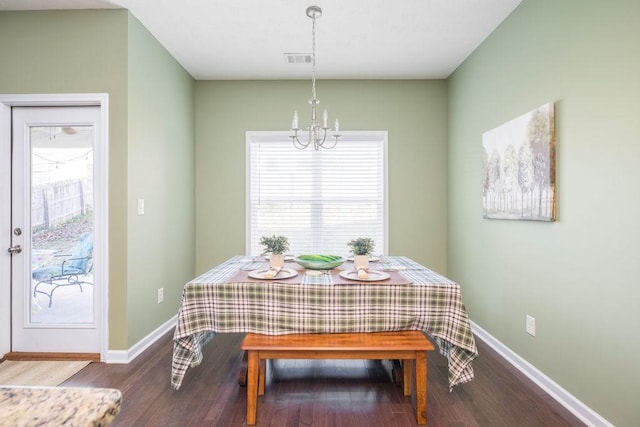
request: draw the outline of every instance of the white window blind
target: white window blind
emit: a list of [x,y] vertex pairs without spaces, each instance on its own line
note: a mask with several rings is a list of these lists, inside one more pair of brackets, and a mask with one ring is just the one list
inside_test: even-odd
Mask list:
[[349,256],[348,241],[358,237],[372,237],[376,244],[374,254],[385,254],[387,246],[386,226],[387,222],[386,181],[386,132],[345,133],[335,148],[328,150],[296,149],[287,134],[268,132],[248,132],[247,137],[247,157],[248,172],[247,195],[247,250],[250,255],[260,254],[264,248],[258,243],[262,236],[283,235],[289,239],[291,254],[310,254],[319,253]]

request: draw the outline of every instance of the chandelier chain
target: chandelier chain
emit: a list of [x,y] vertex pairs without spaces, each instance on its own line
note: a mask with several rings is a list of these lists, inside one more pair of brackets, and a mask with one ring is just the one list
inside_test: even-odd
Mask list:
[[314,13],[312,20],[312,97],[315,101],[316,99],[316,59],[316,17]]

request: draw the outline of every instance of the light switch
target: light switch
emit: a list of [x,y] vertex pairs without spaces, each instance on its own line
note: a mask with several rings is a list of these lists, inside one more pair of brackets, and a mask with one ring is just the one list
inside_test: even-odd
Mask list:
[[137,211],[138,215],[144,215],[145,211],[144,203],[144,199],[138,199],[137,202]]

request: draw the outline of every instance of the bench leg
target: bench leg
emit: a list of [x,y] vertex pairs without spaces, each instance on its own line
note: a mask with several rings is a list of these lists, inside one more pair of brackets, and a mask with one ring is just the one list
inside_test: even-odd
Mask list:
[[246,416],[248,425],[256,425],[257,409],[258,379],[259,363],[257,351],[248,350],[248,364],[247,387],[247,414]]
[[259,365],[258,386],[258,395],[260,396],[264,396],[265,392],[266,370],[266,359],[263,359],[259,361]]
[[415,398],[416,412],[416,419],[417,423],[423,425],[427,423],[427,360],[425,351],[416,351],[415,370],[415,390],[416,394]]
[[411,394],[412,379],[413,373],[413,360],[410,359],[406,360],[402,360],[403,382],[403,390],[404,396],[410,396]]

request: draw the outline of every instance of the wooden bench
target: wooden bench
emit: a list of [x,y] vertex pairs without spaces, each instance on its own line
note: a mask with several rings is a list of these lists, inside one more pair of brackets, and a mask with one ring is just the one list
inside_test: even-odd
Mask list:
[[255,425],[257,416],[257,396],[264,395],[266,363],[266,359],[402,359],[403,369],[403,391],[405,396],[411,395],[412,374],[414,371],[415,407],[415,415],[418,424],[427,424],[427,362],[426,351],[435,349],[433,345],[421,331],[399,331],[393,332],[334,334],[299,334],[272,336],[248,333],[240,346],[248,353],[247,398],[247,425]]

